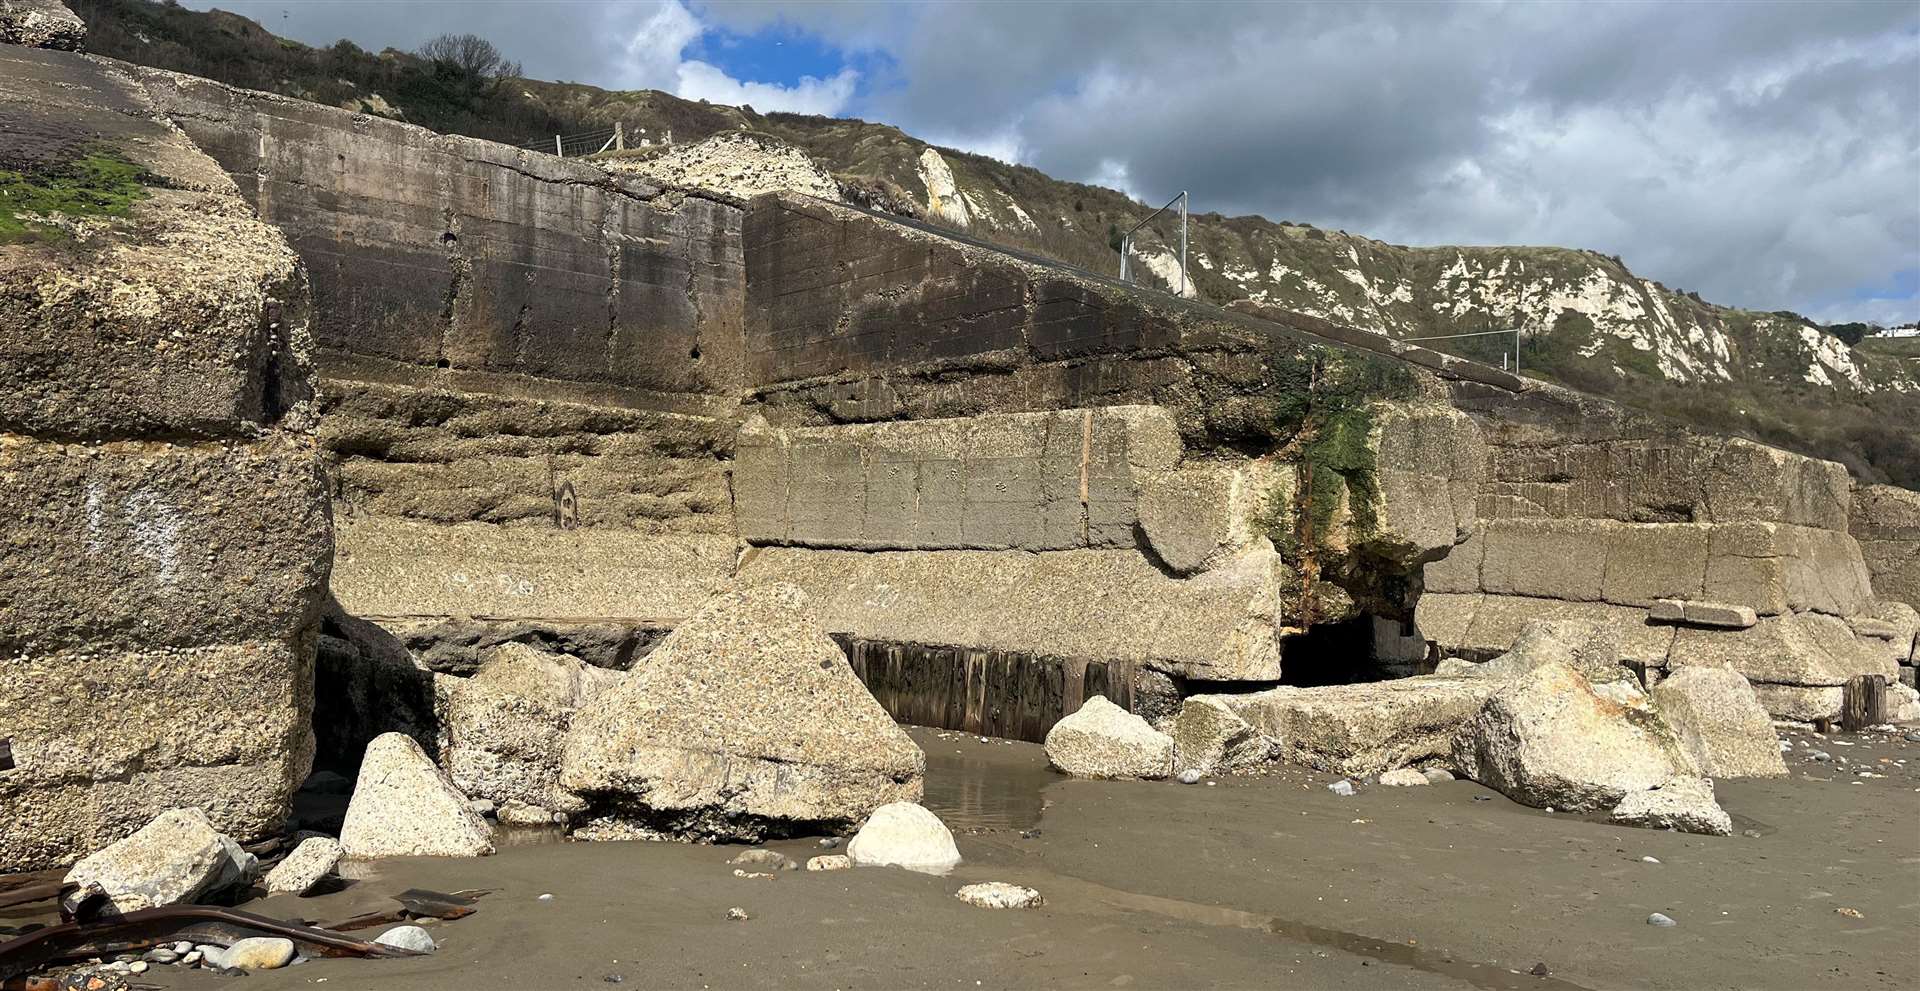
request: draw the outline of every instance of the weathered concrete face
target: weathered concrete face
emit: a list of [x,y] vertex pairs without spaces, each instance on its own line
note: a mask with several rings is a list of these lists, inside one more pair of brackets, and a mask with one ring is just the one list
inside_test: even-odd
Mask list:
[[1479,495],[1475,536],[1426,568],[1417,625],[1444,653],[1483,658],[1502,652],[1531,618],[1560,617],[1605,622],[1621,636],[1623,658],[1652,670],[1708,663],[1733,667],[1749,677],[1781,718],[1824,718],[1848,676],[1885,672],[1842,618],[1865,616],[1875,607],[1875,590],[1861,546],[1848,531],[1850,485],[1844,467],[1741,440],[1700,437],[1614,406],[1552,388],[1515,395],[1461,383],[1455,401],[1483,425],[1489,444],[1488,482]]
[[[607,625],[672,627],[731,579],[736,547],[727,469],[736,434],[744,291],[740,204],[723,195],[691,196],[583,164],[155,70],[140,70],[152,97],[228,172],[265,219],[283,231],[311,273],[321,429],[339,531],[332,591],[344,613],[405,631],[429,630],[448,618],[572,631]],[[324,714],[323,739],[351,748],[388,729],[425,737],[426,701],[392,708]],[[322,695],[350,705],[389,682],[424,685],[419,673],[340,646],[326,656],[352,685]],[[328,753],[328,763],[351,767],[358,753]]]
[[304,279],[283,237],[257,219],[219,167],[162,118],[133,79],[115,65],[74,55],[0,46],[0,108],[11,166],[32,175],[59,174],[83,161],[126,207],[96,215],[9,215],[28,231],[0,249],[0,503],[10,537],[0,549],[0,740],[10,744],[11,764],[0,768],[0,868],[14,870],[64,863],[132,832],[166,809],[197,805],[221,831],[246,840],[278,830],[311,760],[313,625],[328,575],[332,541],[323,479],[308,436],[315,415],[305,395]]
[[1885,485],[1861,486],[1854,493],[1848,530],[1859,543],[1876,592],[1880,597],[1901,602],[1920,610],[1920,493]]

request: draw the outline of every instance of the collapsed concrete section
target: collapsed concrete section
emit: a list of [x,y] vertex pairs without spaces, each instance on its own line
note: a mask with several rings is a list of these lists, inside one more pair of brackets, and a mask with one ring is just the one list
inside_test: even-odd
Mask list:
[[8,134],[0,162],[36,197],[0,216],[0,508],[12,529],[0,552],[0,777],[0,867],[26,869],[61,864],[126,836],[171,808],[197,806],[215,830],[245,842],[278,831],[311,760],[313,627],[327,581],[332,539],[324,486],[310,436],[315,414],[307,397],[306,290],[298,259],[279,232],[258,220],[226,173],[167,120],[124,68],[68,53],[0,46],[0,117]]

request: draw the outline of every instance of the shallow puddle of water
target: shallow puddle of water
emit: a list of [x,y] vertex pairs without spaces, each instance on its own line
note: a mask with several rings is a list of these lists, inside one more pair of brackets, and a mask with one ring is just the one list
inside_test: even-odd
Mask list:
[[939,738],[933,731],[916,730],[912,733],[926,755],[923,804],[958,834],[1030,829],[1038,825],[1045,803],[1041,791],[1062,778],[1048,768],[1036,745],[996,740],[983,745],[974,737]]
[[1126,891],[1075,878],[1054,877],[1047,890],[1081,887],[1083,894],[1113,906],[1201,924],[1265,931],[1277,936],[1457,980],[1486,991],[1538,991],[1586,991],[1584,986],[1549,976],[1518,973],[1496,965],[1462,960],[1448,953],[1292,920],[1229,908]]

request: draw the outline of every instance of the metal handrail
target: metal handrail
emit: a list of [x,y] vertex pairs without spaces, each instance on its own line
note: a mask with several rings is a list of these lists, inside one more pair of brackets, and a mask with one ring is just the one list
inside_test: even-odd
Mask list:
[[1514,338],[1513,363],[1512,372],[1520,375],[1520,353],[1522,328],[1509,329],[1448,335],[1441,335],[1401,339],[1403,343],[1413,343],[1427,341],[1446,340],[1475,337],[1512,334]]
[[1181,205],[1180,253],[1179,258],[1180,277],[1177,295],[1185,296],[1188,247],[1188,192],[1184,190],[1132,228],[1123,236],[1120,249],[1121,257],[1120,280],[1124,282],[1129,281],[1129,260],[1133,235],[1161,214],[1166,212],[1178,201]]

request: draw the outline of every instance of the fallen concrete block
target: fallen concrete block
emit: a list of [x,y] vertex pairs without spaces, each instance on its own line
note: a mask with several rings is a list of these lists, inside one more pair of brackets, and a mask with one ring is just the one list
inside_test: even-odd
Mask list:
[[1670,725],[1707,776],[1717,778],[1782,776],[1787,773],[1770,716],[1746,678],[1729,669],[1687,666],[1654,686],[1651,694],[1656,711]]
[[1624,707],[1600,697],[1582,676],[1568,664],[1554,662],[1536,668],[1492,694],[1453,740],[1453,763],[1465,776],[1526,805],[1587,813],[1614,807],[1629,793],[1647,790],[1675,776],[1699,772],[1670,729],[1651,712]]
[[1098,778],[1165,778],[1173,772],[1175,746],[1173,738],[1152,728],[1144,719],[1117,706],[1104,696],[1094,695],[1080,709],[1057,722],[1046,735],[1045,748],[1049,761],[1058,769],[1072,776]]
[[82,859],[64,876],[65,883],[79,886],[83,895],[99,892],[119,914],[193,901],[245,879],[257,860],[212,826],[205,813],[196,807],[169,810],[130,836]]
[[1609,821],[1619,824],[1654,829],[1672,829],[1683,832],[1722,836],[1732,835],[1731,817],[1716,803],[1711,782],[1699,777],[1676,777],[1651,790],[1628,793],[1609,815]]
[[854,675],[842,651],[827,635],[806,596],[794,586],[777,583],[718,595],[659,644],[640,668],[584,702],[572,717],[562,759],[560,784],[585,799],[597,823],[589,836],[658,835],[750,841],[794,831],[831,832],[849,828],[886,804],[920,797],[925,756]]
[[1283,687],[1242,695],[1195,696],[1218,700],[1263,735],[1279,743],[1279,760],[1355,777],[1373,776],[1395,768],[1445,762],[1451,757],[1450,738],[1501,685],[1493,679],[1421,676],[1382,682],[1316,687]]
[[470,810],[467,799],[409,736],[390,732],[375,739],[365,755],[339,837],[344,857],[356,859],[404,856],[478,856],[492,853],[491,831],[484,819]]
[[1757,615],[1752,607],[1712,602],[1687,601],[1684,605],[1684,619],[1687,623],[1704,626],[1744,629],[1756,625]]

